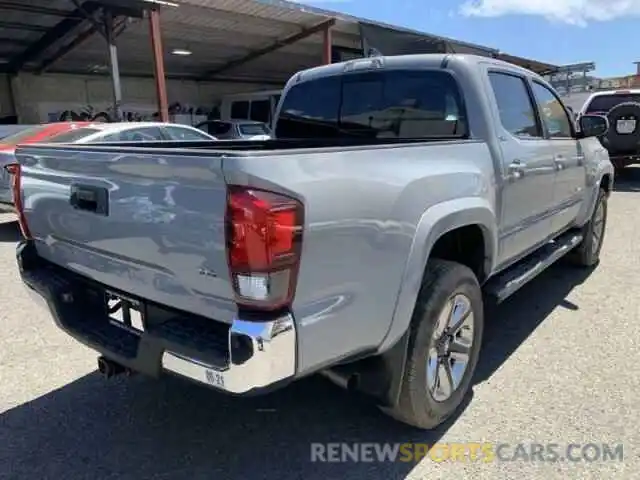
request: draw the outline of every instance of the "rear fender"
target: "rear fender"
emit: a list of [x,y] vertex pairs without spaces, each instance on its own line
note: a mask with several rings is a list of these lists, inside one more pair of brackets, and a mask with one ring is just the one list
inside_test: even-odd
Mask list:
[[390,327],[385,338],[380,346],[378,351],[383,352],[397,344],[409,327],[427,263],[431,251],[437,240],[443,235],[457,228],[472,225],[478,225],[482,229],[485,247],[485,272],[492,272],[495,266],[497,247],[497,227],[496,216],[492,207],[486,199],[475,197],[469,197],[452,200],[438,204],[428,209],[422,216],[417,227],[398,294]]

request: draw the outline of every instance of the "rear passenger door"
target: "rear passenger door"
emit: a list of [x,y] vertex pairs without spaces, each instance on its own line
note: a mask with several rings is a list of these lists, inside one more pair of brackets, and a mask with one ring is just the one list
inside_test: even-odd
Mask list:
[[495,99],[494,105],[497,131],[502,157],[502,177],[500,182],[502,187],[500,222],[500,263],[502,267],[517,260],[547,240],[551,233],[552,227],[550,214],[554,206],[553,196],[555,171],[553,158],[538,115],[533,96],[526,78],[508,71],[490,70],[488,74],[490,86]]
[[546,137],[547,137],[556,170],[554,189],[554,198],[555,210],[552,217],[552,230],[557,233],[572,225],[579,213],[586,185],[586,173],[584,169],[584,155],[580,144],[575,137],[574,124],[559,98],[546,86],[536,80],[532,80],[532,89],[537,102]]

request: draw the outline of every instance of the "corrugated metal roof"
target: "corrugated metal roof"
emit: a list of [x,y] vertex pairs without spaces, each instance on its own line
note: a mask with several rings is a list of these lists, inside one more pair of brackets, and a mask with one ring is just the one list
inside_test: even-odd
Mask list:
[[[332,30],[334,46],[356,49],[361,47],[358,24],[363,20],[348,15],[281,0],[170,0],[180,6],[161,8],[161,22],[166,72],[170,76],[201,77],[213,70],[329,18],[338,19]],[[8,64],[19,56],[43,35],[43,30],[50,29],[76,8],[71,0],[1,0],[0,5],[0,63]],[[322,34],[316,34],[228,71],[225,75],[274,78],[283,82],[299,69],[311,67],[320,63],[322,55]],[[144,18],[128,22],[124,31],[117,39],[120,70],[122,74],[153,74],[153,63],[148,22]],[[105,71],[108,60],[106,40],[97,33],[67,53],[49,67],[50,71],[85,72]],[[92,26],[88,20],[57,38],[22,66],[25,70],[36,70],[62,46],[72,40],[78,33],[88,30]],[[488,48],[375,22],[367,21],[377,26],[451,42],[456,45],[494,52]],[[95,0],[94,2],[117,2],[140,6],[144,0]],[[179,57],[169,53],[176,48],[192,50],[192,55]]]
[[516,64],[529,69],[537,73],[542,74],[555,70],[558,66],[543,62],[537,61],[532,59],[511,55],[504,53],[499,53],[497,56],[498,59],[508,62]]

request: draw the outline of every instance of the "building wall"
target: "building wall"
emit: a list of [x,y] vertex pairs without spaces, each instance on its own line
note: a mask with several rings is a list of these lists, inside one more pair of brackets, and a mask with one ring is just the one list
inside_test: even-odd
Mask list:
[[[112,105],[112,88],[110,79],[106,77],[48,74],[39,76],[31,74],[21,74],[13,79],[13,88],[17,113],[20,123],[33,123],[57,120],[64,111],[72,111],[78,114],[85,112],[109,112]],[[200,109],[200,113],[205,114],[213,108],[220,97],[230,94],[275,89],[274,85],[264,85],[222,82],[203,82],[167,80],[167,89],[169,105],[178,101],[184,109]],[[131,113],[130,119],[147,119],[157,111],[155,83],[153,79],[128,78],[123,77],[121,81],[123,99],[121,108],[124,114]],[[3,108],[2,84],[0,78],[0,108]]]

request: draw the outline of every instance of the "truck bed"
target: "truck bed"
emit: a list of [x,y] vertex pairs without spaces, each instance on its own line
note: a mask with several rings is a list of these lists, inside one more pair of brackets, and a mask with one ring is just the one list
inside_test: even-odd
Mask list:
[[[411,257],[417,227],[430,205],[456,198],[476,197],[487,191],[493,167],[487,144],[477,140],[365,143],[354,139],[335,141],[167,142],[108,145],[31,145],[18,148],[17,155],[24,171],[22,185],[26,219],[40,257],[118,292],[229,324],[238,314],[226,255],[225,220],[229,186],[248,186],[296,198],[304,207],[304,229],[300,264],[292,310],[299,332],[299,372],[317,370],[326,359],[376,350],[388,334],[404,274]],[[73,184],[107,191],[106,211],[100,214],[70,205]]]

